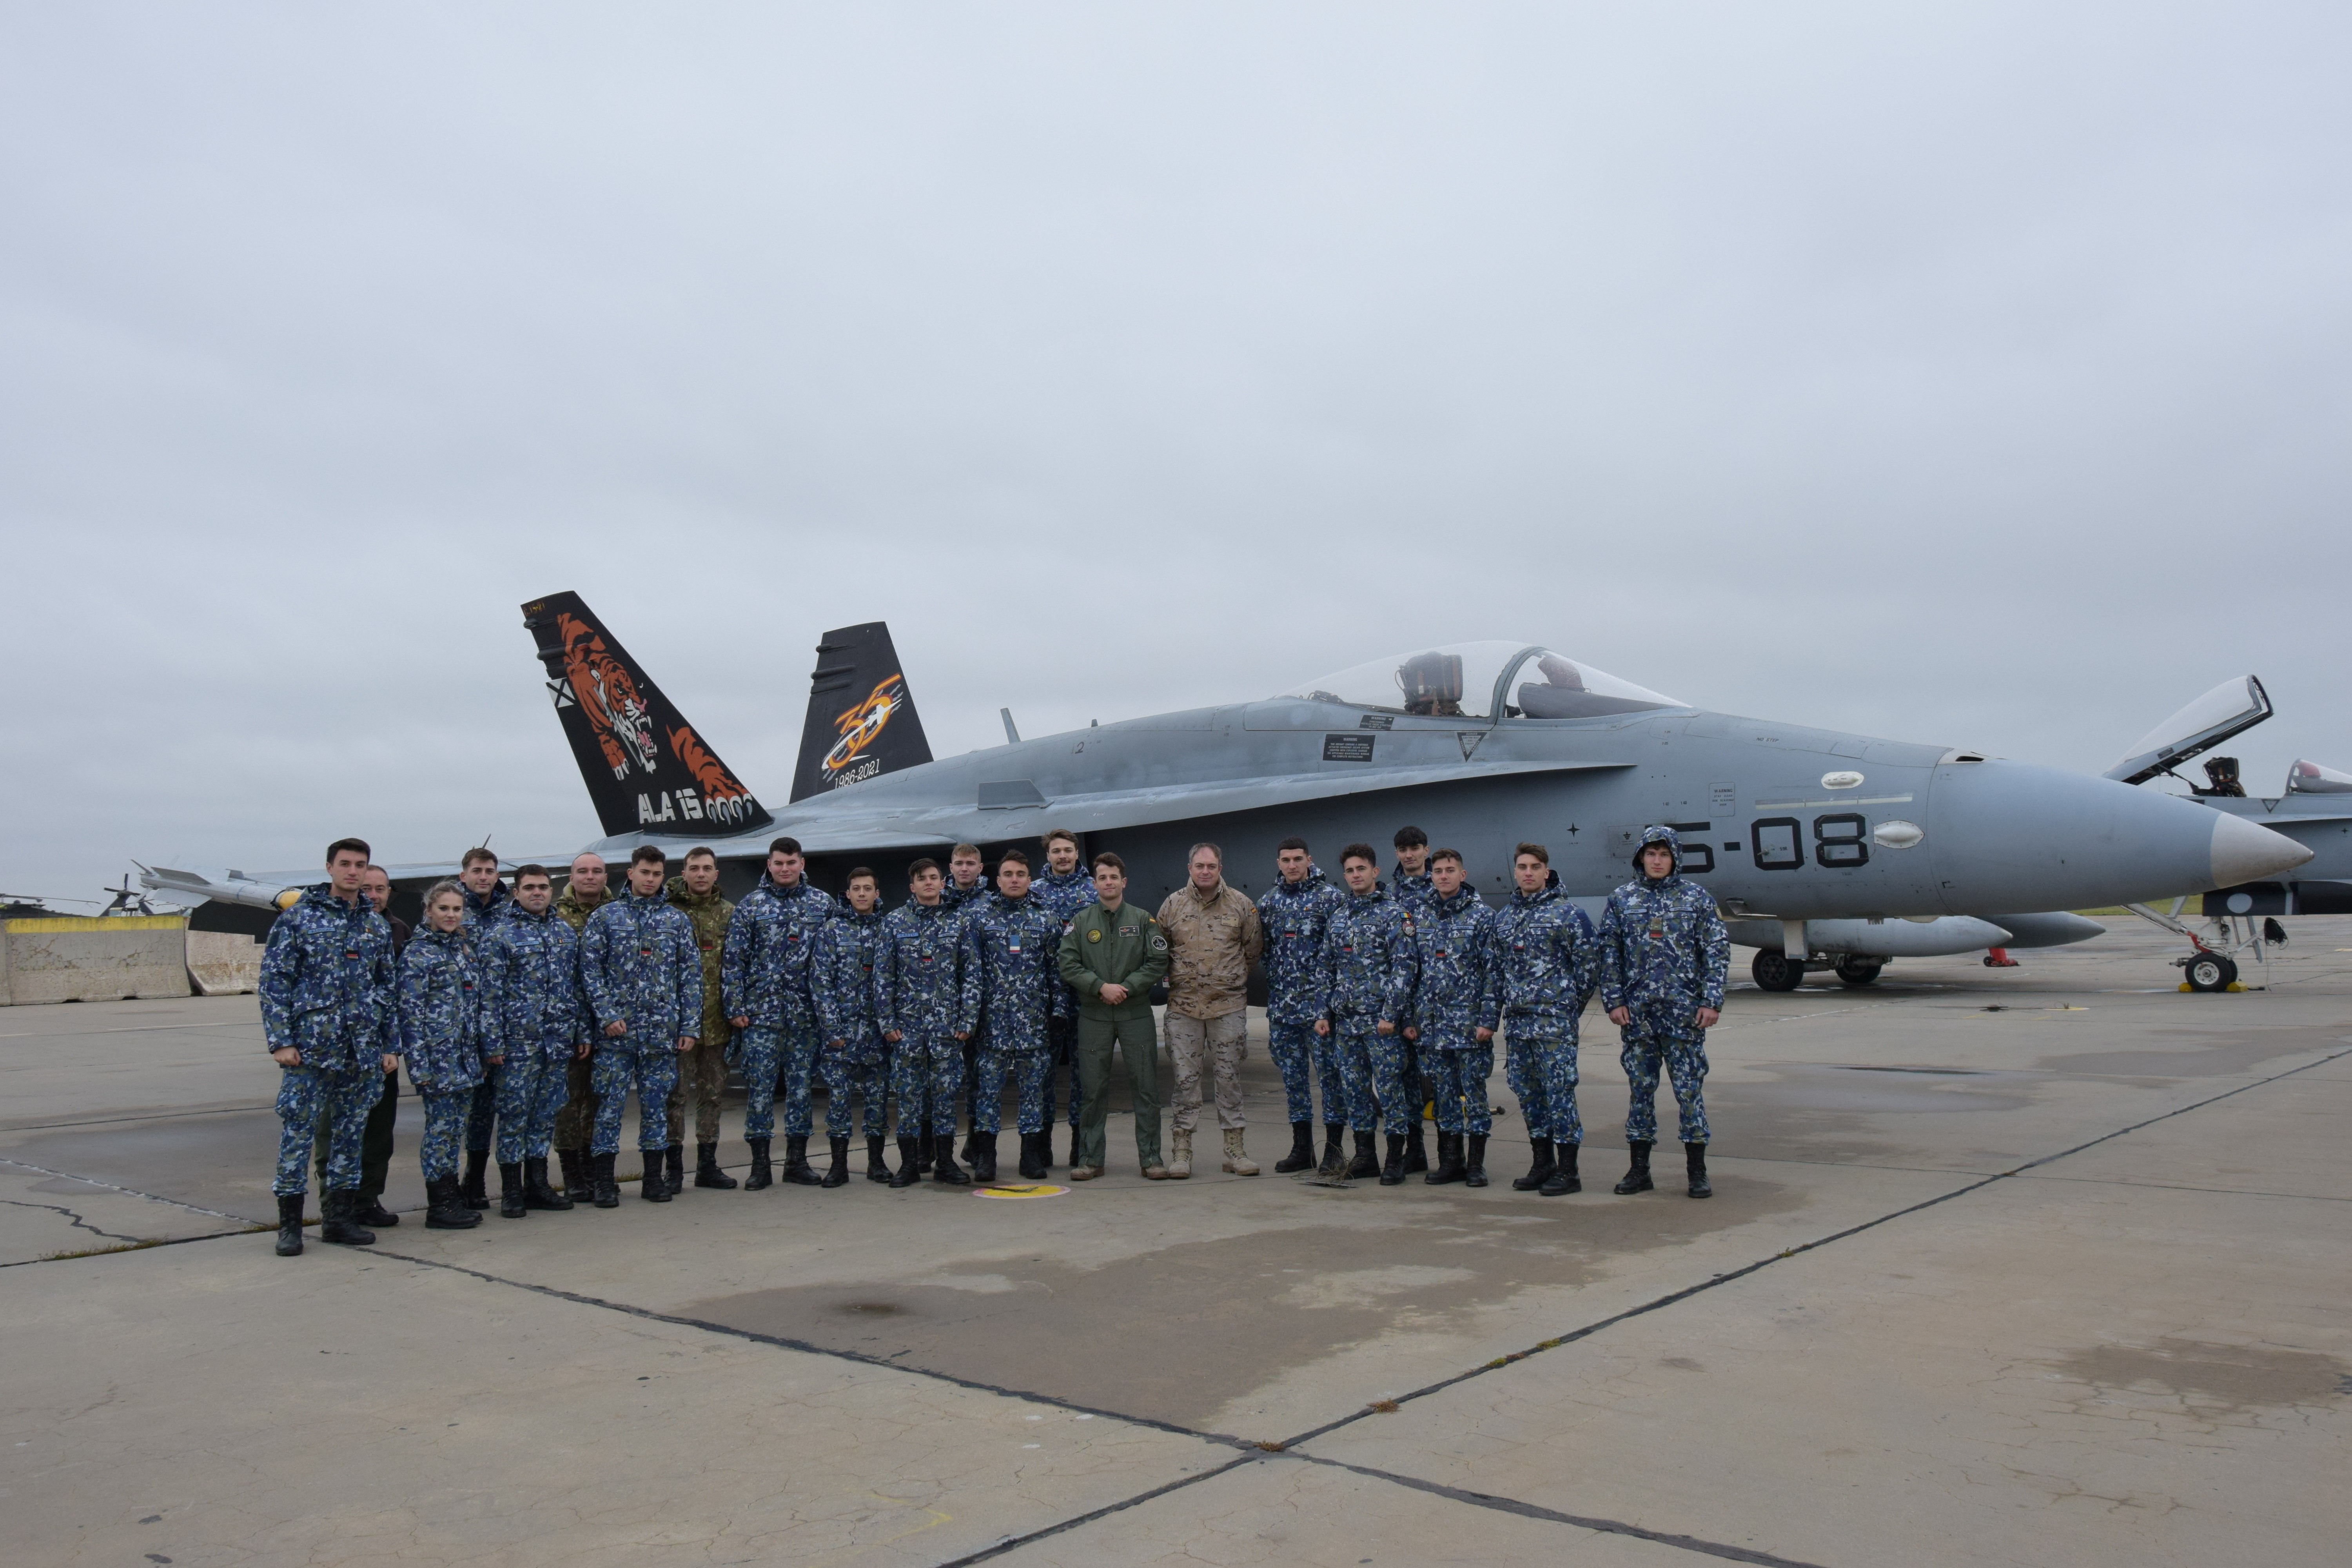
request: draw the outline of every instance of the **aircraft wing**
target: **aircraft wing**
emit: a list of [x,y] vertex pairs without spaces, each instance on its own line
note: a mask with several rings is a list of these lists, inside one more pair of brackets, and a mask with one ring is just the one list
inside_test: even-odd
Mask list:
[[1364,773],[1321,773],[1166,785],[1046,797],[1025,780],[979,784],[980,804],[787,814],[779,826],[798,837],[810,853],[929,847],[947,841],[996,842],[1034,836],[1053,826],[1087,833],[1293,804],[1308,800],[1514,776],[1628,768],[1632,763],[1533,760],[1475,762]]

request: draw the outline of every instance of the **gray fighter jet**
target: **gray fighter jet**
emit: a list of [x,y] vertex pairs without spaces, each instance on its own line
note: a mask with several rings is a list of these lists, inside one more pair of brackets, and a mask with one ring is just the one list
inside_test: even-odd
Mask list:
[[[1495,639],[1423,647],[1291,684],[1274,695],[1021,740],[1007,713],[1005,744],[934,760],[884,623],[827,632],[819,652],[790,804],[772,811],[726,766],[577,595],[567,592],[523,606],[556,708],[607,835],[592,847],[612,859],[647,841],[674,853],[709,843],[730,885],[750,886],[774,837],[801,841],[823,886],[859,861],[885,872],[959,841],[1003,847],[1061,826],[1128,861],[1133,896],[1151,900],[1181,884],[1191,845],[1220,843],[1234,883],[1254,892],[1282,837],[1301,835],[1328,860],[1351,840],[1382,845],[1408,821],[1463,855],[1475,884],[1505,897],[1515,844],[1542,841],[1569,895],[1596,900],[1623,880],[1643,828],[1663,821],[1683,836],[1686,872],[1709,888],[1743,940],[1762,943],[1753,969],[1759,984],[1787,990],[1819,967],[1860,984],[1895,955],[2078,940],[2100,928],[2058,910],[2172,897],[2275,878],[2310,858],[2310,849],[2240,816],[2119,783],[1945,746],[1883,740],[1706,711],[1540,646]],[[316,874],[231,878],[156,868],[145,884],[173,893],[271,907]],[[447,872],[437,866],[396,868],[404,880]]]

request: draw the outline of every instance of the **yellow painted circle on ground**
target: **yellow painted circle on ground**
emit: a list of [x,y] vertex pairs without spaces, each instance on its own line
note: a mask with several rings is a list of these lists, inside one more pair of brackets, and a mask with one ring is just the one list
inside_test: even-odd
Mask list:
[[1066,1194],[1069,1191],[1068,1187],[1048,1184],[974,1187],[972,1194],[977,1197],[1004,1200],[1046,1198]]

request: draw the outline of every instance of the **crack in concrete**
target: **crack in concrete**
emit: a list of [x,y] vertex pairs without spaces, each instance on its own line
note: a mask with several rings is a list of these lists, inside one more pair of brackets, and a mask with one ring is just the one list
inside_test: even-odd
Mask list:
[[14,1158],[0,1156],[0,1163],[39,1173],[52,1178],[73,1181],[105,1190],[147,1199],[209,1216],[232,1221],[241,1226],[249,1226],[259,1223],[247,1216],[226,1213],[92,1178],[51,1169]]
[[19,1206],[56,1213],[66,1216],[73,1227],[82,1229],[104,1239],[136,1243],[141,1237],[105,1231],[87,1222],[74,1211],[63,1205],[33,1203],[21,1200],[0,1200],[9,1206]]

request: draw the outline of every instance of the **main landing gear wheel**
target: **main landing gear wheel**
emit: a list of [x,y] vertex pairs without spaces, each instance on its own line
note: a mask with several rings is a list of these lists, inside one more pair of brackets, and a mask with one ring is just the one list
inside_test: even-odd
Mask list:
[[2185,967],[2185,975],[2190,988],[2196,992],[2212,993],[2224,991],[2236,978],[2236,965],[2227,957],[2204,952],[2193,957]]
[[1862,955],[1851,955],[1839,959],[1835,971],[1840,980],[1849,986],[1859,987],[1873,984],[1879,976],[1884,967],[1884,961]]
[[1790,962],[1782,952],[1759,948],[1751,964],[1751,976],[1759,988],[1770,992],[1793,992],[1801,984],[1804,973],[1801,964]]

